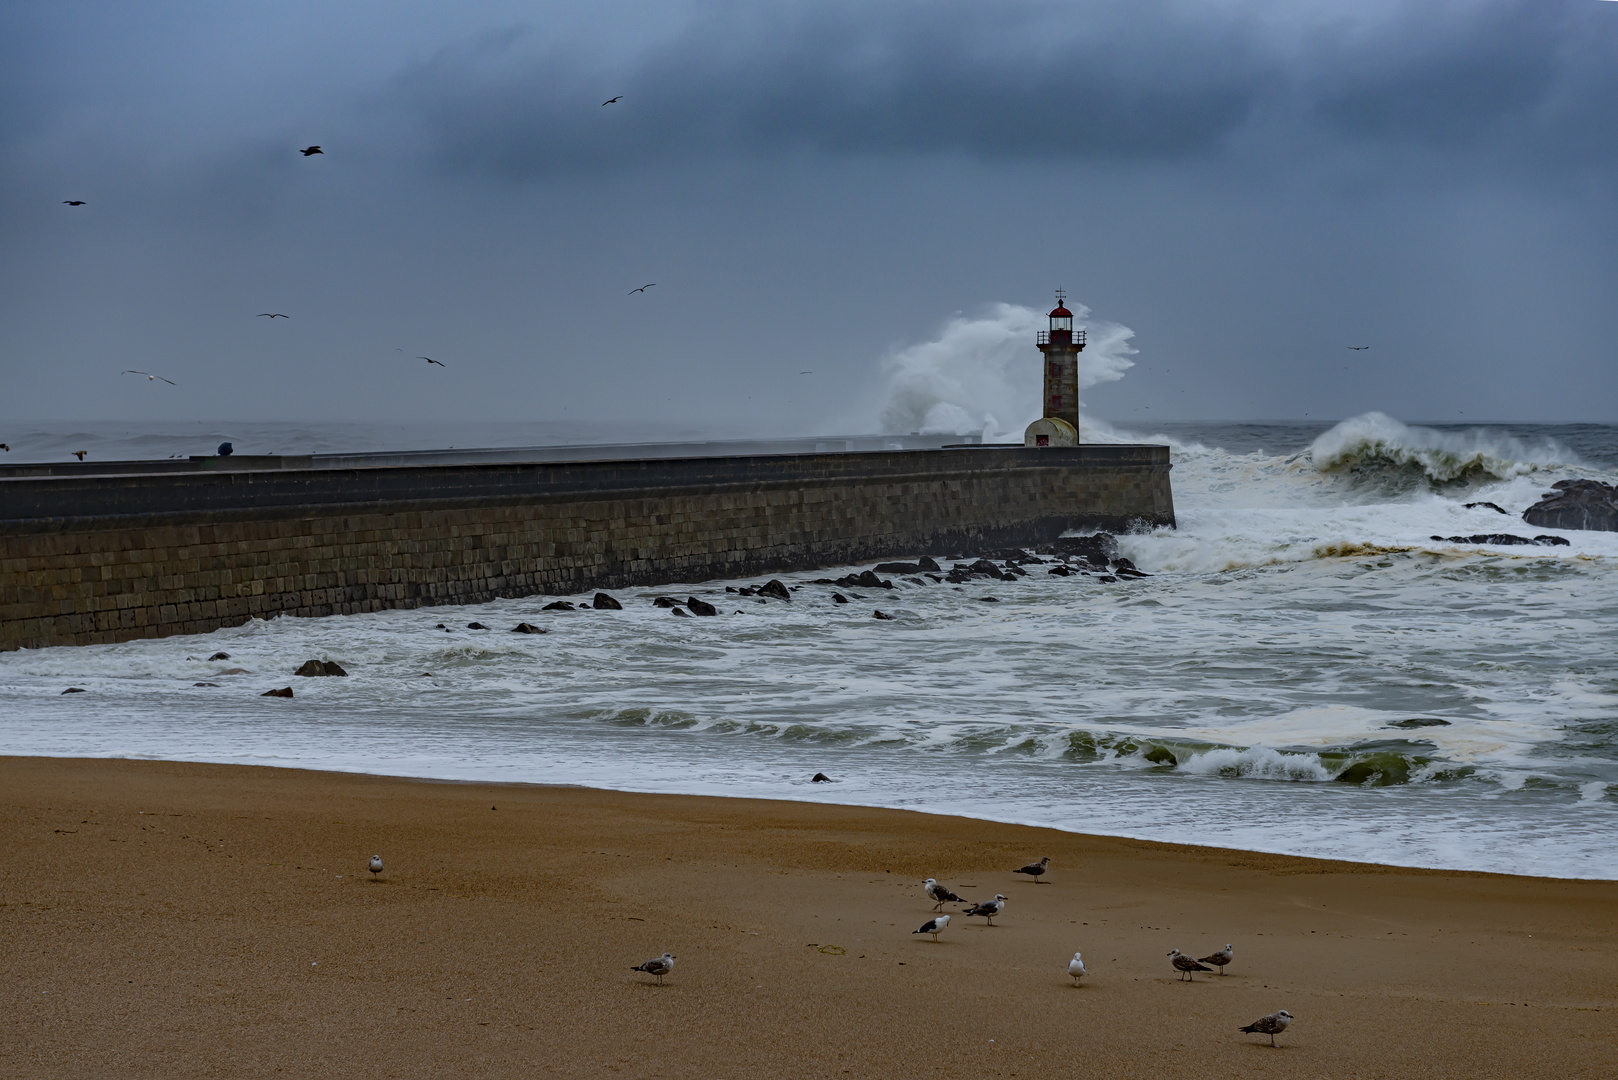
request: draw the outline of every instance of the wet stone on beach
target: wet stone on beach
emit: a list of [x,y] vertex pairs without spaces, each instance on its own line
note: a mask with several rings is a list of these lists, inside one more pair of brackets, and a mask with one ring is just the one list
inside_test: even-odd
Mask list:
[[604,592],[596,592],[592,602],[592,608],[599,610],[622,610],[622,604],[610,595]]
[[693,596],[687,598],[686,605],[692,615],[701,616],[717,616],[717,608]]

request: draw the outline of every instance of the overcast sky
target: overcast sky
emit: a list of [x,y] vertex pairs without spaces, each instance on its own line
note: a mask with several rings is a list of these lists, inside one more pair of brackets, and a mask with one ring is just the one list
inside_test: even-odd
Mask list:
[[[1175,0],[737,3],[296,2],[32,3],[0,3],[0,419],[539,419],[685,423],[722,432],[845,431],[883,415],[897,367],[914,380],[916,358],[986,338],[960,329],[988,323],[1021,334],[1059,284],[1133,348],[1133,366],[1086,392],[1088,413],[1115,420],[1336,418],[1378,409],[1407,420],[1618,420],[1618,4],[1595,0]],[[128,367],[167,376],[177,387],[118,374]]]

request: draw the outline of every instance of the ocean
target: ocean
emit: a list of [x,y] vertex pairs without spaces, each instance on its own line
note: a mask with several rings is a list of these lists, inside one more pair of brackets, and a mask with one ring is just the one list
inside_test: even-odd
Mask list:
[[[1148,431],[1087,424],[1086,439],[1170,443],[1178,527],[1119,537],[1119,550],[1150,577],[1109,582],[1027,566],[1027,578],[962,585],[895,583],[838,606],[815,580],[842,570],[778,575],[797,590],[789,603],[736,594],[761,578],[616,592],[624,611],[543,612],[549,598],[316,619],[278,618],[194,637],[0,653],[0,752],[31,755],[102,756],[243,763],[461,780],[557,784],[895,807],[1122,836],[1391,864],[1581,878],[1618,878],[1618,533],[1564,532],[1526,527],[1518,515],[1563,477],[1618,480],[1618,427],[1607,425],[1420,426],[1370,413],[1338,424],[1178,424]],[[282,452],[379,450],[498,441],[589,441],[580,432],[530,424],[481,431],[340,426],[148,425],[111,430],[42,425],[29,439],[53,455],[92,444],[99,458],[206,452],[223,437]],[[1501,547],[1431,538],[1502,532],[1566,537],[1566,547]],[[650,602],[663,593],[712,601],[724,617],[679,619]],[[291,678],[308,658],[340,662],[348,678]],[[545,626],[542,637],[509,633],[519,620]],[[293,701],[258,696],[292,684]]]

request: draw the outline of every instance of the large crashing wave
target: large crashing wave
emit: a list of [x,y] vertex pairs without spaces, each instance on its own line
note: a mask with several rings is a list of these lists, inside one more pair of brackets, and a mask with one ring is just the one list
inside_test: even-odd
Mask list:
[[1580,464],[1578,455],[1551,439],[1532,443],[1481,427],[1463,431],[1447,431],[1405,424],[1379,412],[1371,412],[1343,421],[1317,438],[1308,453],[1318,471],[1369,474],[1421,473],[1432,483],[1444,484],[1491,478],[1502,480],[1547,468]]
[[[880,414],[866,419],[866,425],[891,433],[951,434],[983,431],[986,439],[1021,433],[1027,424],[1041,415],[1042,365],[1033,350],[1037,331],[1047,326],[1045,313],[1026,307],[999,302],[986,317],[972,319],[958,316],[949,320],[935,340],[912,345],[886,357],[880,366],[885,385],[878,397]],[[1133,363],[1128,357],[1136,352],[1128,343],[1135,332],[1118,324],[1090,319],[1087,306],[1069,301],[1077,329],[1087,330],[1088,346],[1079,356],[1079,390],[1120,379]]]

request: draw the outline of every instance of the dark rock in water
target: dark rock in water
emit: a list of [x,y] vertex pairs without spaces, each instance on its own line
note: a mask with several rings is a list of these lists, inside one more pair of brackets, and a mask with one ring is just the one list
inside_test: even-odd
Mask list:
[[738,595],[752,597],[757,595],[757,589],[753,587],[744,587],[736,591]]
[[925,576],[936,583],[942,583],[945,579],[935,574],[930,573]]
[[571,611],[575,610],[574,605],[566,601],[558,601],[545,605],[541,610],[548,611]]
[[675,616],[686,617],[690,617],[688,612],[682,608],[675,605],[671,610],[671,614]]
[[926,581],[918,577],[909,577],[905,579],[908,582],[924,586],[926,585]]
[[228,652],[220,651],[212,655],[207,659],[210,661],[218,661],[230,659],[230,655]]
[[726,586],[724,590],[728,593],[734,593],[737,591],[735,587],[730,586]]
[[918,565],[922,571],[941,572],[941,567],[935,560],[930,557],[924,556],[918,559]]
[[670,597],[664,596],[659,596],[653,600],[654,606],[661,608],[673,608],[678,606],[678,601]]
[[248,673],[246,669],[236,667],[228,669],[224,669],[217,674],[221,675],[229,675],[244,674]]
[[879,574],[888,574],[905,575],[918,573],[924,568],[918,563],[894,562],[886,562],[875,565],[873,572]]
[[198,682],[193,684],[195,688],[217,688],[218,684],[207,682]]
[[1482,502],[1474,502],[1463,504],[1466,509],[1480,508],[1485,508],[1493,510],[1504,515],[1509,513],[1493,502],[1484,501]]
[[1005,580],[1007,575],[1001,568],[986,559],[979,559],[965,568],[969,572],[975,574],[981,574],[999,580]]
[[829,782],[833,782],[830,778],[823,773],[817,772],[813,777],[811,782],[820,783]]
[[85,689],[76,687],[70,687],[61,692],[62,695],[88,692]]
[[484,630],[489,628],[479,622],[472,622],[467,625],[467,629]]
[[851,593],[853,599],[857,599],[862,600],[867,598],[861,594],[855,593]]
[[1092,554],[1086,557],[1087,562],[1093,567],[1105,570],[1109,565],[1109,561],[1105,555]]
[[873,618],[879,620],[891,621],[895,617],[884,613],[879,610],[875,610],[873,613]]
[[1522,516],[1524,521],[1534,526],[1578,530],[1618,531],[1618,485],[1609,485],[1593,480],[1582,479],[1560,481],[1552,485],[1554,492],[1526,510]]
[[1483,544],[1501,546],[1518,546],[1522,545],[1543,546],[1569,546],[1570,542],[1564,538],[1548,535],[1541,535],[1531,538],[1517,536],[1509,534],[1475,534],[1467,536],[1455,536],[1445,537],[1434,535],[1429,538],[1433,541],[1462,544]]
[[835,604],[845,604],[849,603],[848,598],[840,593],[833,592],[832,597]]
[[868,570],[858,575],[848,575],[832,583],[847,588],[860,587],[890,589],[894,587],[891,581],[880,578],[872,571]]
[[437,624],[435,628],[441,630],[448,632],[448,628],[445,624],[439,623],[441,624]]
[[1145,578],[1151,576],[1143,572],[1130,568],[1120,568],[1115,571],[1117,575],[1132,579]]
[[345,677],[349,674],[340,665],[334,662],[327,661],[322,663],[323,671],[325,676]]
[[821,579],[815,579],[809,583],[811,584],[822,585],[834,585],[838,584],[837,580],[828,578],[823,578]]
[[1094,563],[1094,556],[1109,558],[1116,554],[1116,540],[1111,534],[1098,533],[1090,536],[1064,537],[1057,539],[1051,546],[1051,553],[1091,558]]
[[989,596],[977,598],[982,602],[995,603],[999,602],[997,597]]
[[1121,557],[1111,561],[1111,565],[1114,569],[1121,570],[1137,570],[1136,566],[1129,559]]
[[1109,574],[1107,575],[1101,575],[1097,577],[1097,580],[1104,583],[1115,583],[1118,579],[1114,576]]
[[293,673],[297,676],[308,677],[318,677],[327,675],[324,664],[318,660],[308,660]]
[[717,608],[693,596],[687,598],[686,605],[692,615],[701,616],[717,616]]
[[282,689],[273,689],[262,694],[261,696],[290,699],[294,697],[294,692],[290,686]]
[[791,594],[781,581],[773,579],[757,589],[758,595],[787,601],[791,601]]
[[613,597],[604,592],[596,592],[592,602],[592,608],[599,610],[622,610],[622,604]]
[[1413,718],[1389,723],[1387,727],[1406,729],[1411,729],[1440,726],[1450,726],[1450,721],[1434,718]]
[[1065,565],[1059,565],[1048,569],[1046,574],[1058,576],[1070,576],[1071,572]]
[[527,634],[545,634],[547,631],[526,622],[521,622],[511,630],[514,633]]

